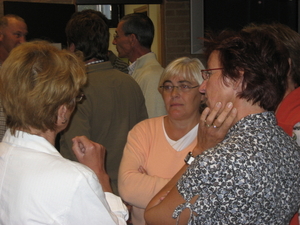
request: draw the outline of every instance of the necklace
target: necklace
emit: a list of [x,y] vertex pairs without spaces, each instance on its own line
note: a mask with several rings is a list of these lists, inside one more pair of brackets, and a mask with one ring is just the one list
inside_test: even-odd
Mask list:
[[90,62],[89,62],[84,65],[88,66],[89,65],[96,64],[104,62],[104,60],[98,60]]

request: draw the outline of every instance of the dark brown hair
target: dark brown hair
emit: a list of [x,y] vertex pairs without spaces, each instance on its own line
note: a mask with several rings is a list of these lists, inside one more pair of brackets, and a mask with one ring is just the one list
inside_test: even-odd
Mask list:
[[286,48],[279,39],[271,35],[265,31],[260,31],[256,30],[249,33],[243,31],[239,32],[224,30],[217,36],[209,35],[205,42],[206,48],[206,55],[209,56],[212,51],[217,50],[219,53],[219,59],[223,69],[223,76],[235,81],[239,79],[243,73],[242,90],[238,95],[238,96],[252,102],[253,104],[257,103],[262,108],[269,111],[274,111],[283,98],[287,85],[287,76],[289,68],[288,58],[289,54]]

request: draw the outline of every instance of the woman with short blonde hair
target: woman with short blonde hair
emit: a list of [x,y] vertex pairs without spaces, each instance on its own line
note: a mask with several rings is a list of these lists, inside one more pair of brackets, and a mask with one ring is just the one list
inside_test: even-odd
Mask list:
[[[0,93],[2,102],[7,118],[7,125],[13,134],[18,130],[28,131],[32,128],[44,132],[47,130],[56,131],[61,124],[57,124],[58,114],[58,110],[61,106],[65,106],[68,110],[72,111],[75,106],[75,98],[79,93],[80,88],[86,81],[85,67],[83,62],[74,55],[66,50],[61,51],[50,45],[45,42],[40,42],[38,45],[37,42],[25,43],[21,48],[14,50],[12,56],[8,58],[1,68],[0,79]],[[62,122],[66,123],[69,118],[65,117]]]
[[80,88],[86,83],[87,79],[84,62],[67,50],[59,50],[47,42],[41,41],[23,43],[12,51],[0,70],[0,97],[7,116],[7,124],[8,128],[0,145],[0,224],[109,224],[125,224],[128,216],[127,209],[118,196],[113,195],[109,182],[109,178],[104,168],[105,148],[98,144],[90,141],[85,137],[73,137],[73,150],[79,161],[87,166],[63,158],[54,146],[56,135],[67,126],[77,102],[81,100],[83,96],[80,92]]
[[125,147],[122,160],[120,166],[118,183],[120,196],[132,206],[132,224],[139,225],[145,224],[144,217],[144,209],[151,199],[174,175],[183,165],[185,156],[195,147],[197,141],[196,139],[200,115],[203,96],[198,90],[202,82],[201,71],[204,67],[198,58],[181,57],[171,62],[165,69],[161,76],[158,89],[163,98],[167,112],[167,115],[145,120],[136,125],[129,133],[127,143]]

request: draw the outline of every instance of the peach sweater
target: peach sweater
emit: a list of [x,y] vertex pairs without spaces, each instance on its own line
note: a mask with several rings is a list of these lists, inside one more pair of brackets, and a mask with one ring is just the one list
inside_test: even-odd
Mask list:
[[[121,162],[118,179],[118,185],[120,196],[128,203],[133,206],[132,211],[132,221],[134,225],[144,225],[144,209],[152,198],[177,172],[184,165],[184,159],[188,152],[193,150],[196,144],[196,139],[187,147],[181,151],[178,152],[172,148],[166,139],[165,136],[162,125],[162,121],[165,116],[163,116],[145,120],[139,123],[129,132],[127,141]],[[138,170],[139,166],[143,166],[146,170],[148,175],[140,173]]]

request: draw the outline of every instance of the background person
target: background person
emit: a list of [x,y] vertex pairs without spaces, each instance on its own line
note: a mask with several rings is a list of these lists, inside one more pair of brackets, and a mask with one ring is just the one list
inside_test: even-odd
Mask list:
[[[9,54],[11,50],[20,44],[26,41],[27,30],[27,26],[24,20],[20,17],[16,15],[8,14],[9,15],[2,16],[0,19],[0,66],[5,61]],[[7,128],[6,125],[6,121],[2,106],[0,101],[0,141],[1,141],[4,135]]]
[[196,144],[196,139],[200,114],[201,101],[204,97],[199,93],[198,88],[202,81],[201,72],[204,67],[198,59],[194,58],[182,57],[171,62],[167,67],[161,77],[159,84],[159,90],[164,100],[167,111],[167,115],[142,121],[133,128],[129,133],[127,142],[121,162],[118,181],[120,196],[132,206],[131,218],[134,225],[145,224],[144,215],[144,210],[151,199],[175,174],[184,164],[183,160],[189,151],[192,151]]
[[[128,64],[124,61],[115,55],[112,51],[108,50],[108,58],[112,65],[114,69],[116,69],[120,70],[120,71],[128,74]],[[105,15],[102,12],[98,11],[93,11],[93,13],[95,13],[101,17],[108,26],[109,26],[109,21]]]
[[0,145],[0,224],[125,224],[128,216],[126,206],[122,202],[120,198],[112,194],[108,176],[104,169],[104,158],[105,152],[104,147],[90,141],[84,137],[78,137],[73,139],[74,150],[80,161],[86,164],[91,169],[76,162],[69,161],[61,156],[54,146],[55,138],[60,131],[66,128],[77,101],[81,99],[83,95],[78,95],[81,87],[87,81],[84,63],[73,54],[66,50],[59,50],[55,47],[45,42],[29,42],[16,47],[4,63],[0,71],[0,95],[7,117],[8,129]]
[[27,26],[24,20],[20,17],[16,15],[10,14],[9,14],[0,18],[0,63],[2,64],[6,59],[13,48],[26,41],[26,36],[28,32],[27,30]]
[[[276,111],[276,118],[279,126],[283,128],[286,133],[293,137],[297,142],[299,146],[300,144],[300,87],[299,89],[300,81],[300,34],[293,30],[289,27],[285,25],[278,23],[271,24],[250,24],[244,28],[245,31],[258,30],[264,30],[280,39],[288,50],[289,52],[289,58],[291,66],[289,72],[287,76],[287,88],[284,97],[282,101],[279,105]],[[295,225],[299,223],[298,215],[295,215],[290,223]]]
[[111,64],[108,60],[109,30],[107,25],[95,10],[84,10],[73,15],[66,27],[66,34],[68,41],[69,49],[73,52],[79,52],[83,54],[84,60],[87,68],[88,78],[88,84],[82,88],[85,94],[85,101],[77,105],[77,109],[73,116],[69,127],[63,134],[61,138],[60,147],[61,154],[65,157],[72,160],[77,160],[74,154],[71,150],[73,137],[83,135],[95,142],[103,145],[107,149],[106,165],[106,169],[111,179],[111,183],[114,193],[118,194],[117,182],[119,166],[129,130],[137,123],[147,118],[147,113],[145,105],[145,101],[140,87],[132,77],[113,68]]
[[157,60],[155,54],[150,51],[154,36],[154,27],[153,23],[149,17],[142,13],[133,13],[124,16],[120,21],[117,27],[113,42],[118,52],[118,56],[122,58],[128,58],[131,63],[129,67],[129,74],[134,78],[141,88],[145,98],[145,102],[149,118],[165,115],[166,111],[163,100],[157,89],[158,83],[163,70],[163,69]]
[[[206,95],[208,108],[204,110],[200,118],[198,138],[198,143],[192,154],[196,156],[190,166],[185,166],[152,200],[146,209],[145,216],[147,224],[174,224],[176,221],[181,224],[287,224],[298,209],[300,204],[300,166],[300,148],[277,124],[274,112],[284,95],[289,67],[287,50],[280,42],[267,32],[259,31],[248,33],[244,32],[228,35],[224,33],[218,37],[206,42],[208,59],[207,70],[202,71],[204,81],[198,90]],[[211,143],[207,135],[207,130],[218,132],[224,118],[219,112],[222,112],[227,102],[231,102],[237,113],[232,126],[222,142],[216,145]],[[218,113],[211,109],[216,105],[220,109]]]
[[300,101],[299,97],[300,93],[300,53],[300,34],[293,30],[289,27],[285,25],[277,23],[272,24],[259,24],[261,25],[252,24],[244,28],[245,31],[257,30],[264,30],[277,37],[280,39],[289,51],[289,56],[291,64],[291,68],[289,72],[287,77],[288,81],[287,84],[288,84],[283,101],[279,105],[276,112],[276,117],[279,125],[291,136],[297,141],[298,145],[300,145]]

